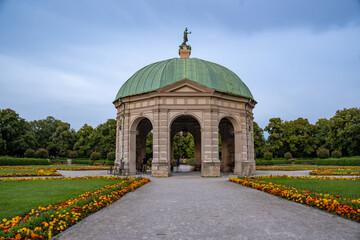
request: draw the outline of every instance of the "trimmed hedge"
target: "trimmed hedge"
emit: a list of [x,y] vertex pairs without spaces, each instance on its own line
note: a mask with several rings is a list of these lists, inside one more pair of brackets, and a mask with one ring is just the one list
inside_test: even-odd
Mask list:
[[318,159],[298,159],[293,162],[296,164],[305,164],[314,165],[316,164],[316,160]]
[[2,157],[0,157],[0,166],[9,166],[28,165],[49,165],[50,163],[50,161],[46,159],[30,158],[18,158],[6,156]]
[[319,159],[316,161],[316,165],[320,165],[318,166],[325,165],[329,165],[346,166],[360,166],[360,159],[343,159],[339,158],[341,159]]
[[88,165],[90,160],[88,159],[73,159],[72,162],[72,164],[87,164]]
[[284,159],[277,159],[269,160],[259,159],[255,159],[256,165],[274,165],[285,164],[289,164],[292,163],[288,160]]
[[[353,157],[332,158],[324,159],[314,158],[310,158],[298,159],[293,163],[298,164],[307,164],[323,166],[326,165],[330,165],[337,166],[335,165],[342,166],[360,166],[360,156],[355,156]],[[256,160],[256,165],[260,166],[261,165],[273,165],[284,164],[288,164],[291,162],[290,161],[283,159],[277,159],[279,158],[271,160],[257,159]]]
[[67,164],[67,160],[65,159],[51,159],[50,162],[52,164],[58,163]]

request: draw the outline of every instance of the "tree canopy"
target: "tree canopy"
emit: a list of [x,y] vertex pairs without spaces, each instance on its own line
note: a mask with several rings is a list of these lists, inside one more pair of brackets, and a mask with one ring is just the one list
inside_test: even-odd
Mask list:
[[[71,128],[70,124],[49,116],[44,119],[28,122],[13,110],[9,109],[0,109],[0,155],[23,156],[26,150],[44,148],[48,150],[51,157],[66,157],[72,151],[76,151],[78,156],[88,158],[93,151],[99,152],[104,159],[109,152],[114,152],[116,143],[116,119],[110,119],[94,128],[86,124],[77,131]],[[311,124],[306,118],[299,118],[295,120],[285,121],[280,118],[271,118],[268,125],[263,129],[255,122],[253,123],[255,152],[257,157],[262,157],[265,151],[270,151],[277,157],[283,157],[285,152],[291,152],[294,157],[310,157],[315,156],[317,148],[324,147],[332,151],[337,150],[341,151],[344,156],[360,155],[360,108],[345,109],[337,111],[331,119],[319,119],[315,124]],[[194,137],[190,134],[185,135],[179,133],[174,136],[174,156],[194,158]],[[148,133],[146,141],[146,152],[151,158],[152,152],[152,132]],[[268,134],[268,138],[264,138],[264,131]],[[218,141],[221,143],[221,136]]]

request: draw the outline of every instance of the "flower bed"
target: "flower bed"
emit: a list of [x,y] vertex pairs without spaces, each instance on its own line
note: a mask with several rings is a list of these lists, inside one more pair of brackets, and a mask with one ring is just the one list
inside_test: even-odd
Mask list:
[[[272,194],[273,195],[293,201],[311,206],[334,213],[348,219],[360,222],[360,199],[343,198],[337,195],[333,196],[328,194],[309,192],[311,191],[297,189],[293,187],[287,186],[261,180],[264,179],[279,178],[279,176],[267,176],[265,177],[258,177],[240,178],[234,177],[229,179],[229,181],[233,182]],[[359,178],[351,178],[319,177],[296,177],[283,175],[282,178],[301,179],[311,179],[334,180],[338,180],[359,181]]]
[[314,166],[310,167],[299,167],[297,168],[296,166],[286,167],[263,167],[259,166],[261,167],[256,167],[256,170],[266,170],[283,171],[294,171],[309,170],[313,170],[314,168]]
[[[49,239],[62,231],[78,222],[89,215],[109,205],[120,198],[125,194],[149,182],[151,180],[147,178],[130,178],[108,177],[78,177],[76,178],[58,178],[59,181],[64,180],[88,179],[103,178],[119,179],[118,183],[112,185],[108,185],[93,192],[88,192],[77,197],[55,205],[51,205],[44,207],[41,206],[33,210],[23,217],[17,216],[11,219],[12,220],[3,219],[0,225],[0,239]],[[18,179],[1,179],[1,181],[34,181],[41,180],[45,181],[50,178],[34,178],[32,179],[20,178]],[[55,180],[53,177],[51,180]]]
[[309,173],[311,175],[345,175],[356,176],[360,176],[360,174],[359,172],[355,172],[347,171],[348,172],[342,171],[345,169],[332,169],[331,171],[325,170],[314,170]]
[[[2,166],[4,167],[0,167],[0,170],[7,171],[14,171],[15,172],[5,173],[0,173],[0,177],[14,177],[33,176],[60,176],[62,175],[58,173],[57,174],[56,169],[40,168],[35,168],[15,167],[6,167]],[[21,172],[23,171],[29,171],[27,172]],[[20,172],[16,172],[17,171],[19,171]]]
[[[6,166],[2,166],[1,165],[0,170],[11,171],[19,171],[21,172],[4,173],[0,173],[0,177],[15,177],[36,176],[61,176],[61,174],[55,171],[60,170],[76,171],[95,170],[105,170],[109,168],[107,167],[81,167],[83,166],[67,168],[62,166],[40,167],[32,167],[34,168],[28,167]],[[20,171],[29,171],[27,172],[22,172]]]
[[[336,171],[349,170],[349,173],[352,170],[356,170],[360,169],[360,167],[356,166],[309,166],[293,166],[273,167],[264,167],[258,166],[260,167],[256,167],[256,170],[265,170],[284,171],[294,171],[309,170],[313,170],[314,174],[309,173],[312,175],[359,175],[359,173],[352,174],[315,174],[323,170],[329,170]],[[353,172],[351,172],[351,173],[355,173]]]

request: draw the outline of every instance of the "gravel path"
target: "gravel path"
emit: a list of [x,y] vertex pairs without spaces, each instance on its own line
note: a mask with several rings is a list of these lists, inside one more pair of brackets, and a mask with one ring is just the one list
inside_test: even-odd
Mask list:
[[126,195],[118,201],[96,213],[58,235],[57,239],[193,239],[327,239],[348,239],[360,239],[360,224],[342,218],[310,207],[279,198],[263,192],[249,188],[227,181],[229,176],[218,178],[202,178],[197,174],[176,174],[169,178],[151,178],[152,181],[139,189]]

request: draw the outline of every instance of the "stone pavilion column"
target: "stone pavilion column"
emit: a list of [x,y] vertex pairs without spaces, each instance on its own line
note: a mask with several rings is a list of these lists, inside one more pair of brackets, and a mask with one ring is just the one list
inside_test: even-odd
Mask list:
[[168,114],[167,109],[158,109],[160,110],[155,110],[154,115],[153,138],[153,151],[152,172],[152,176],[157,177],[168,177],[170,174],[170,152],[169,154],[170,148],[170,135],[168,125]]
[[203,111],[203,129],[201,129],[202,139],[202,153],[203,151],[202,158],[203,158],[201,172],[202,177],[220,177],[220,162],[218,156],[219,156],[218,151],[218,121],[217,112],[213,111]]

